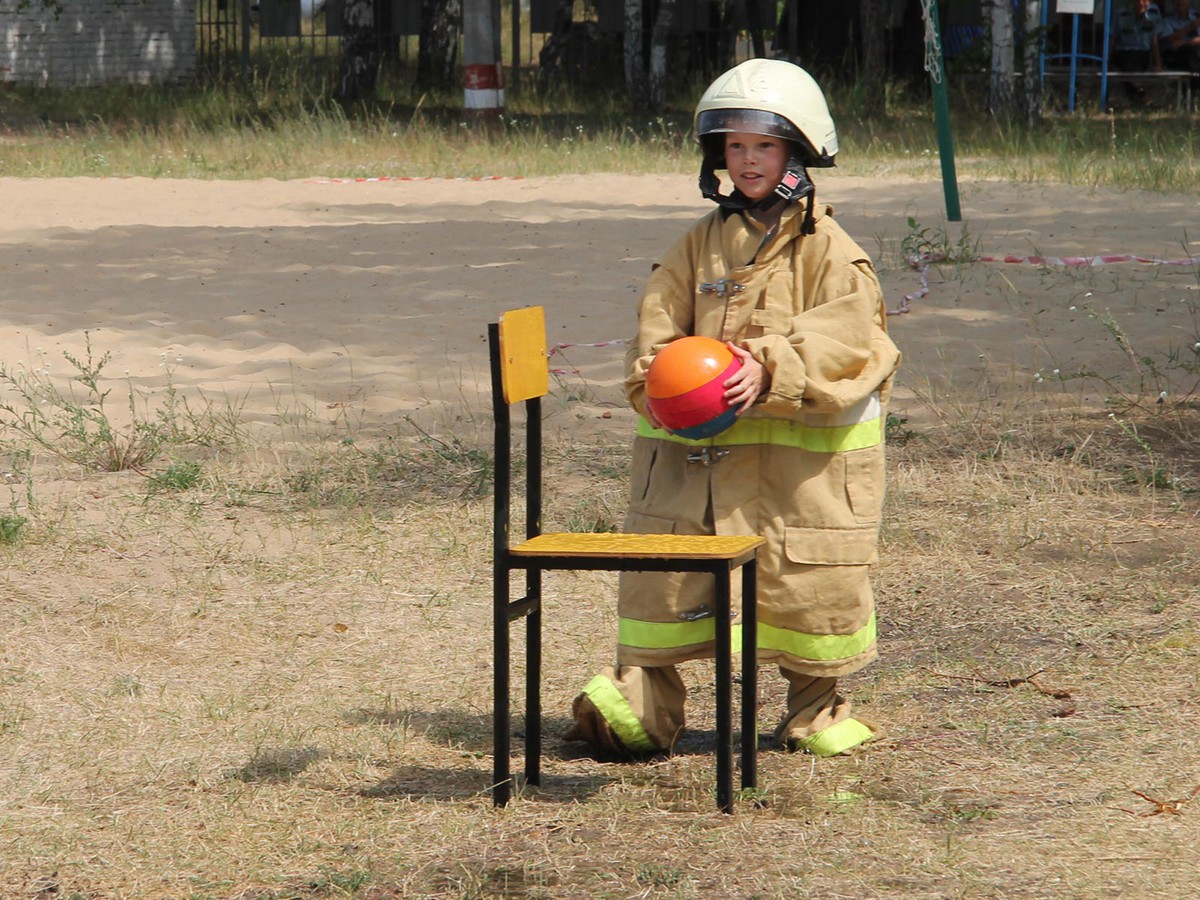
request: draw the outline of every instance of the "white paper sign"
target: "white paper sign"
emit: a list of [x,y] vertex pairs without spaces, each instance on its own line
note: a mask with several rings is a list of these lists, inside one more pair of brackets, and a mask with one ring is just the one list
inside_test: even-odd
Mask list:
[[1094,0],[1057,0],[1056,7],[1056,12],[1060,14],[1077,14],[1092,15],[1094,12]]

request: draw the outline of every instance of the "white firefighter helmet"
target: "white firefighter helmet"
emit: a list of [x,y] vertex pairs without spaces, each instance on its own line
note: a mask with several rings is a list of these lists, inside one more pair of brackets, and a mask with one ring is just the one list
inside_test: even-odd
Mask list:
[[694,119],[695,134],[717,168],[723,168],[723,138],[714,137],[727,132],[739,132],[773,135],[796,143],[803,165],[815,167],[833,166],[838,147],[836,130],[824,96],[817,83],[807,71],[785,60],[750,59],[717,77],[703,94],[696,108]]

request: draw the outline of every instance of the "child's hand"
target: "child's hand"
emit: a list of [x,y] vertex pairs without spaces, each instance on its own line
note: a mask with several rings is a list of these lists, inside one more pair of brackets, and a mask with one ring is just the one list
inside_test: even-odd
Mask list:
[[768,378],[765,368],[746,350],[730,342],[726,342],[726,346],[743,364],[725,383],[724,399],[732,407],[736,407],[739,416],[749,409],[765,389]]

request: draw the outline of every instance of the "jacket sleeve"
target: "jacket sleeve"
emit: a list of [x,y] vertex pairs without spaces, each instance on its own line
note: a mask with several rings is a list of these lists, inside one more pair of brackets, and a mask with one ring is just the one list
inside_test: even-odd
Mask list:
[[792,316],[787,334],[769,334],[745,341],[746,347],[767,370],[771,379],[769,389],[755,406],[756,414],[789,419],[801,412],[829,413],[849,408],[886,384],[899,363],[900,353],[887,334],[884,297],[872,265],[856,244],[835,227],[833,233],[817,231],[821,241],[803,241],[793,268],[796,314]]
[[693,333],[695,315],[693,283],[694,279],[697,229],[693,229],[679,240],[655,266],[639,303],[637,336],[627,348],[625,390],[628,401],[639,414],[645,416],[645,374],[655,354],[671,341]]

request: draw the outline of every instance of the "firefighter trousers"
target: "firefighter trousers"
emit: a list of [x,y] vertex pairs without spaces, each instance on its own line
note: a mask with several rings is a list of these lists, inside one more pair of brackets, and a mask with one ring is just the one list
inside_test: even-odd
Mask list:
[[[564,739],[585,741],[607,755],[626,757],[670,750],[685,726],[686,688],[674,665],[655,667],[624,666],[617,668],[605,667],[576,698],[573,705],[574,723]],[[837,679],[804,674],[779,667],[788,684],[787,709],[773,735],[787,749],[809,752],[820,757],[841,754],[877,736],[876,726],[852,715],[850,702],[837,693]]]

